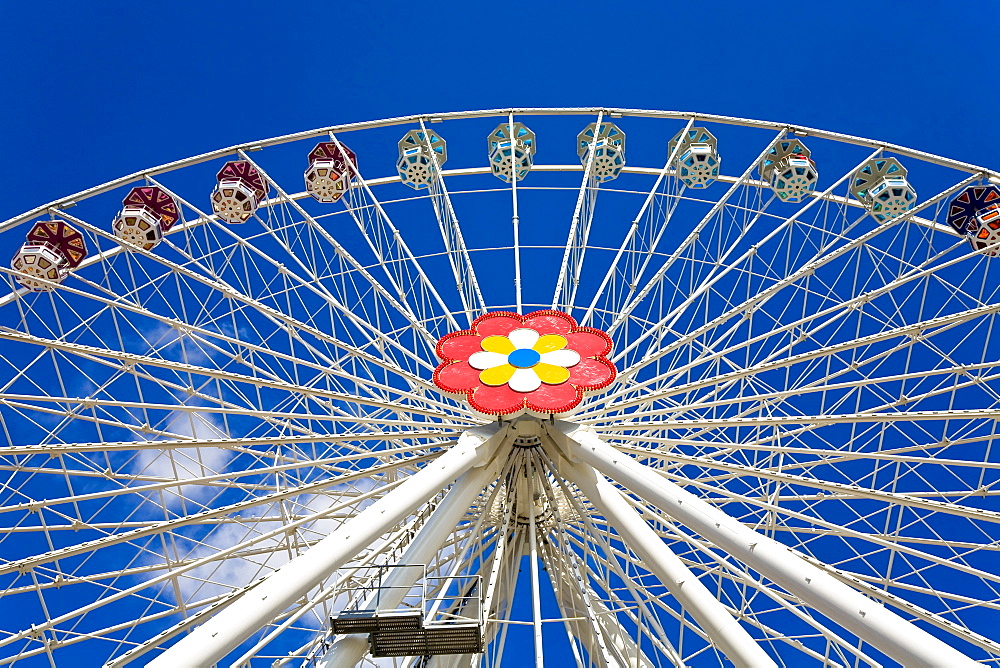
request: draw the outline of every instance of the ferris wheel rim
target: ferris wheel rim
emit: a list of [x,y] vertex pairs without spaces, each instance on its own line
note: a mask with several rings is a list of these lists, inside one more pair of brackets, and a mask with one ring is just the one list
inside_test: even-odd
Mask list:
[[638,117],[709,122],[730,125],[787,131],[798,136],[811,136],[861,146],[879,149],[973,174],[979,174],[995,183],[1000,183],[1000,171],[887,142],[795,124],[685,111],[665,111],[604,107],[561,108],[557,107],[514,108],[418,114],[334,125],[233,145],[141,170],[51,201],[0,222],[0,232],[36,217],[72,207],[79,201],[131,183],[174,170],[245,152],[251,152],[276,145],[334,134],[422,122],[435,123],[447,120],[505,117],[516,115],[591,116],[595,114],[603,114],[610,118]]
[[[598,114],[598,118],[604,117],[611,118],[630,116],[640,117],[645,116],[659,118],[690,121],[701,120],[756,128],[760,127],[787,132],[801,131],[816,136],[823,136],[822,132],[790,125],[740,119],[729,117],[715,117],[708,115],[677,112],[647,112],[639,110],[619,110],[595,108],[591,109],[550,109],[500,110],[477,112],[455,112],[451,114],[426,115],[410,116],[358,124],[320,129],[294,135],[288,135],[261,142],[253,142],[193,157],[187,161],[179,161],[116,180],[33,210],[0,225],[1,230],[30,218],[34,212],[49,213],[58,202],[64,207],[75,198],[82,199],[128,183],[129,179],[140,180],[144,177],[196,164],[231,154],[244,155],[253,148],[262,148],[282,143],[315,137],[331,132],[342,132],[418,122],[432,122],[438,119],[445,120],[457,120],[467,118],[508,117],[513,114],[549,113],[555,115],[588,115]],[[709,432],[703,423],[710,418],[685,420],[683,416],[671,423],[671,413],[682,413],[681,409],[674,407],[666,407],[658,411],[649,411],[643,414],[648,422],[627,422],[628,414],[620,410],[617,418],[613,411],[600,416],[601,409],[592,405],[580,405],[581,413],[573,415],[570,419],[576,422],[592,424],[602,420],[623,420],[618,427],[608,428],[610,432],[620,431],[625,432],[630,430],[661,431],[667,426],[674,424],[696,425],[700,428],[704,428],[701,435]],[[465,431],[477,424],[477,416],[469,412],[464,405],[450,406],[440,403],[440,409],[429,401],[423,409],[426,414],[439,416],[443,420],[448,420],[449,424],[439,423],[414,423],[440,426],[441,431],[433,433],[439,443]],[[872,148],[890,151],[924,160],[926,156],[957,170],[969,173],[971,178],[997,178],[997,173],[930,155],[879,142],[873,142],[827,132],[825,139],[858,144]],[[682,463],[700,465],[710,469],[714,466],[720,469],[719,476],[737,474],[741,471],[738,465],[726,460],[719,464],[713,461],[707,456],[700,459],[689,455]],[[446,315],[440,313],[420,319],[415,312],[406,316],[408,325],[399,325],[383,334],[394,335],[404,332],[409,325],[420,325],[425,328],[433,321],[447,321]],[[613,436],[616,440],[615,447],[622,452],[643,453],[637,446],[639,438],[633,434],[624,433]],[[851,490],[846,486],[829,478],[817,476],[808,480],[815,484],[816,480],[829,483],[821,490],[834,494],[849,494]],[[470,168],[472,169],[440,170],[441,178],[456,176],[490,174],[489,168]],[[585,172],[587,166],[563,165],[538,166],[538,171],[562,171]],[[714,490],[718,491],[719,487],[714,478],[706,478],[707,481],[697,480],[692,485],[708,494]],[[640,313],[630,312],[627,317],[629,321],[648,328],[657,323]],[[626,167],[623,172],[655,175],[665,173],[665,169]],[[671,469],[664,469],[663,474],[669,479],[675,482],[683,482],[684,478],[679,465]],[[447,250],[442,252],[410,254],[414,261],[432,258],[440,258],[451,253]],[[372,180],[364,183],[369,186],[400,182],[400,176]],[[344,440],[363,440],[368,437],[377,438],[378,434],[367,434],[362,433],[348,433],[343,436]],[[290,199],[308,196],[304,193],[291,193],[282,197],[275,197],[272,202],[285,204]],[[277,437],[252,436],[243,440],[253,442],[268,442],[284,440]],[[947,231],[954,236],[954,232],[939,223],[928,221],[926,227],[936,231]],[[864,421],[883,420],[883,415],[856,414],[852,416]],[[804,422],[812,415],[800,416],[785,416],[785,422],[794,424]],[[587,243],[586,248],[592,251],[614,252],[614,246],[603,247]],[[750,506],[764,509],[768,502],[743,497]],[[836,202],[858,209],[861,204],[845,196]],[[212,447],[213,439],[203,438],[196,444],[187,444],[191,447]],[[522,250],[547,248],[551,250],[561,250],[562,246],[543,246],[521,245]],[[498,246],[494,248],[475,248],[468,251],[473,253],[482,251],[507,250],[511,246]],[[208,407],[206,411],[234,411],[220,401],[219,405]],[[777,483],[794,482],[798,480],[790,475],[785,477],[771,476]],[[740,501],[741,497],[736,490],[725,490],[727,499]],[[574,300],[567,303],[567,308],[584,310],[586,302],[578,303]],[[718,180],[732,184],[740,182],[749,185],[745,180],[732,177],[723,177]],[[932,504],[919,499],[911,505],[920,508],[936,508]],[[276,470],[297,465],[305,466],[307,464],[292,462],[280,465],[276,462],[272,468]],[[592,303],[590,311],[600,315],[611,314],[605,307],[595,308]],[[745,271],[747,277],[764,278],[765,272],[756,273],[750,268]],[[924,416],[916,412],[901,413],[911,420],[915,421]],[[215,439],[216,444],[233,444],[241,439]],[[460,311],[452,310],[447,313],[456,318],[463,314],[471,314],[470,310]],[[824,293],[819,289],[813,288],[805,291],[813,296],[822,297]],[[628,408],[628,402],[636,402],[633,392],[632,398],[624,395],[619,398],[626,404],[623,408]],[[764,205],[759,204],[757,210],[747,204],[746,210],[763,214]],[[857,532],[857,541],[872,540],[872,537],[852,529]],[[667,384],[661,386],[669,398],[669,391],[678,392],[677,388]],[[843,418],[846,422],[852,415],[842,412],[829,418]],[[422,455],[428,461],[435,461],[440,448],[435,453]],[[712,407],[712,401],[703,401],[695,407],[701,411],[705,406]],[[391,415],[378,417],[378,422],[385,424],[390,424]],[[825,454],[834,457],[843,455],[831,447]],[[765,395],[768,387],[765,382],[757,391],[757,395]],[[322,436],[304,436],[299,440],[306,443],[310,439],[322,438]],[[362,264],[360,269],[371,270],[380,265]],[[738,447],[739,443],[723,443],[718,443],[720,450],[723,446]],[[923,224],[918,216],[907,216],[907,220]],[[406,199],[411,200],[426,199],[431,196],[426,194]],[[24,449],[26,453],[43,453],[43,449]],[[220,473],[213,477],[239,476],[235,473]],[[515,181],[511,187],[528,190],[535,187],[519,186]],[[660,257],[661,251],[649,251],[649,257]],[[761,471],[766,473],[770,470],[763,465],[756,470],[759,476]],[[930,322],[921,312],[919,324]],[[905,461],[902,459],[890,459],[896,455],[888,454],[887,461]],[[414,446],[415,456],[419,455],[421,446]],[[966,515],[972,518],[978,518],[970,509]],[[874,482],[869,486],[876,491],[881,491]],[[711,446],[716,445],[702,439],[701,444]],[[714,381],[720,376],[708,376],[707,381]],[[344,274],[353,273],[356,269],[344,269]],[[956,501],[951,504],[962,509],[960,501]],[[538,307],[543,309],[549,306],[545,303],[539,303]],[[995,516],[990,515],[987,521],[996,522]],[[531,309],[531,304],[522,304],[518,301],[518,306],[525,306]],[[420,414],[420,408],[413,408],[411,412]],[[555,190],[556,188],[537,187],[541,190]],[[765,450],[770,447],[775,449],[779,446],[764,446],[760,449]],[[111,238],[110,234],[101,231],[103,237]],[[715,402],[725,402],[727,398],[721,397]],[[929,417],[938,417],[941,413],[928,414]],[[693,411],[689,415],[698,416],[702,413]],[[240,345],[247,347],[251,344],[241,341]],[[207,480],[214,476],[203,476],[200,480]],[[914,373],[907,368],[906,375],[910,376]],[[120,447],[127,448],[128,443],[120,443]],[[791,512],[785,507],[780,510],[785,513]],[[631,445],[620,443],[624,441],[632,441]],[[610,409],[621,408],[617,403]],[[54,402],[60,399],[45,397]],[[692,440],[699,438],[696,434],[691,436]],[[259,470],[271,472],[269,468],[263,468]],[[983,645],[992,650],[994,645]],[[635,190],[632,194],[645,194]],[[864,457],[866,453],[859,453],[858,457]],[[954,459],[959,467],[963,463]],[[810,470],[808,465],[804,465],[806,472]],[[179,486],[183,484],[179,481],[173,484]],[[706,198],[705,202],[712,202],[711,198]],[[747,424],[755,424],[751,418]],[[58,448],[50,448],[50,451],[58,451]],[[788,218],[777,216],[781,221]],[[689,540],[690,545],[694,545],[694,540]],[[680,542],[686,538],[675,538]],[[491,302],[491,308],[498,307]],[[498,188],[500,192],[508,188]],[[760,398],[752,394],[750,398]],[[564,190],[577,190],[569,187]],[[883,495],[877,498],[890,498]],[[216,508],[215,512],[224,512]],[[734,203],[733,208],[740,207]],[[831,198],[823,198],[832,202]],[[636,417],[634,412],[630,418]],[[759,187],[765,187],[762,182]],[[373,382],[370,387],[376,387]],[[667,406],[665,402],[659,405]],[[274,352],[275,357],[280,353]],[[583,192],[582,185],[579,192]],[[890,229],[889,225],[883,229]],[[192,411],[198,408],[193,406]],[[463,422],[468,424],[455,424]],[[828,442],[821,439],[824,444]],[[259,504],[264,502],[254,501]]]

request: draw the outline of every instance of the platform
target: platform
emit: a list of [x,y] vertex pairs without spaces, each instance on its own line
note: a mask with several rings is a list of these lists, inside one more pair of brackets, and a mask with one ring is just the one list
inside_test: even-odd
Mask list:
[[377,658],[386,657],[421,656],[457,654],[477,654],[483,651],[482,629],[479,625],[449,625],[437,627],[409,630],[399,630],[387,633],[372,633],[369,637],[369,649],[372,656]]

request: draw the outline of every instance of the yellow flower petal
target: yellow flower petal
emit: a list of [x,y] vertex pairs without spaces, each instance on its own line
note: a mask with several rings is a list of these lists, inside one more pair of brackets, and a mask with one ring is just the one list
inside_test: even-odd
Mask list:
[[531,368],[545,384],[557,384],[562,383],[568,380],[570,376],[570,371],[566,368],[544,363],[540,363]]
[[515,347],[506,336],[493,335],[487,337],[482,341],[481,346],[483,350],[503,354],[508,354],[514,351]]
[[553,351],[560,350],[566,347],[569,342],[561,335],[550,335],[541,336],[532,348],[539,353],[543,353]]
[[[481,381],[485,384],[491,386],[498,386],[506,384],[511,378],[516,370],[515,367],[509,364],[502,364],[504,365],[494,367],[481,371],[479,376]],[[497,338],[504,338],[502,337],[494,337]]]

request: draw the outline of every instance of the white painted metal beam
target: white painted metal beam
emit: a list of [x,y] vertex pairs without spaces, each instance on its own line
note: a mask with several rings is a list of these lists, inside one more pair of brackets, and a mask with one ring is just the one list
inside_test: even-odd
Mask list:
[[684,111],[584,107],[580,108],[514,108],[423,114],[330,126],[227,147],[136,172],[105,183],[47,203],[0,223],[0,232],[19,222],[31,219],[53,210],[68,208],[89,197],[136,182],[144,181],[147,177],[172,171],[184,167],[230,156],[240,150],[251,151],[333,133],[341,133],[415,123],[429,117],[432,122],[478,118],[507,117],[513,114],[565,116],[571,115],[590,116],[602,111],[612,117],[635,117],[685,120],[694,117],[704,122],[779,130],[787,127],[800,136],[812,136],[860,146],[877,147],[904,157],[909,157],[971,173],[978,173],[1000,180],[1000,173],[981,167],[905,147],[874,140],[802,126],[792,126],[782,123]]
[[567,457],[589,464],[769,579],[808,605],[898,662],[910,668],[960,668],[980,665],[952,647],[830,575],[784,545],[755,531],[623,453],[606,444],[591,429],[564,422],[558,422],[545,428]]
[[734,664],[740,668],[761,668],[778,666],[704,585],[635,511],[618,490],[589,466],[568,462],[562,469],[568,479],[577,485],[607,520],[632,551],[643,561],[644,567],[654,574]]
[[197,668],[217,662],[380,536],[431,497],[473,467],[487,465],[509,431],[494,424],[463,432],[456,446],[406,480],[400,487],[367,508],[303,554],[262,580],[250,586],[231,604],[147,665],[157,668]]
[[[462,475],[424,524],[399,559],[400,564],[414,565],[430,563],[480,493],[496,476],[499,462],[495,461],[488,466],[473,469]],[[360,634],[342,635],[317,663],[315,668],[336,668],[340,666],[355,666],[361,661],[368,649],[367,637]],[[379,605],[387,609],[397,608],[420,574],[417,568],[393,568],[383,581],[378,597]],[[366,609],[372,606],[374,593],[366,604]]]

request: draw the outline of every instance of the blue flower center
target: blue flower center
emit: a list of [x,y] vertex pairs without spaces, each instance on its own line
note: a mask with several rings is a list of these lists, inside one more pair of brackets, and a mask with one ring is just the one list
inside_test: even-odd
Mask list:
[[516,349],[508,355],[508,363],[517,368],[529,368],[534,366],[539,363],[541,355],[532,349]]

